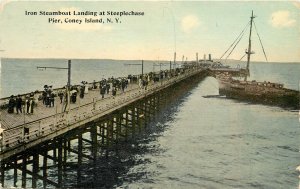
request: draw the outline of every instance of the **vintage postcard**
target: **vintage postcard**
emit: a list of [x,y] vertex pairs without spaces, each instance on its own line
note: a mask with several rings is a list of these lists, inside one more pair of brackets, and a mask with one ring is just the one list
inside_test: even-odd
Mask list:
[[299,150],[300,122],[299,112],[300,50],[300,1],[107,1],[89,0],[75,1],[38,0],[32,1],[0,0],[0,188],[236,188],[299,188],[300,158]]

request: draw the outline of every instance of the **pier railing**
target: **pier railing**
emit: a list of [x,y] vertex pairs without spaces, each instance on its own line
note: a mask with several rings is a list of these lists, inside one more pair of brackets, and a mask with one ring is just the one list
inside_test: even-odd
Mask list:
[[0,146],[0,153],[11,150],[18,147],[23,146],[33,141],[42,139],[51,134],[57,133],[59,135],[58,131],[68,128],[72,125],[85,120],[98,116],[100,117],[112,111],[117,107],[121,107],[131,103],[137,100],[176,83],[194,75],[200,72],[202,69],[195,69],[193,70],[187,70],[182,74],[175,77],[167,78],[158,82],[155,82],[148,85],[147,90],[139,88],[138,86],[124,92],[115,96],[111,96],[103,99],[99,98],[93,98],[93,101],[73,108],[66,112],[60,113],[55,114],[41,119],[26,123],[20,125],[3,131]]

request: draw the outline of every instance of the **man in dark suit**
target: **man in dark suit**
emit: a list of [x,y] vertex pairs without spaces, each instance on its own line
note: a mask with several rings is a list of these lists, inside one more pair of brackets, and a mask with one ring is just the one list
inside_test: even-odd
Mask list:
[[22,112],[22,102],[23,102],[21,97],[19,94],[16,100],[16,110],[18,115],[19,111],[20,111],[21,114]]
[[11,95],[11,96],[8,103],[8,113],[14,113],[14,108],[16,103],[13,95]]

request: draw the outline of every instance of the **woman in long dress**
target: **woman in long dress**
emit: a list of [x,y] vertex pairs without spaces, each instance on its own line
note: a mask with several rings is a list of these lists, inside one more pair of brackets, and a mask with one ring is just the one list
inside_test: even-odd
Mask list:
[[30,100],[28,96],[26,96],[25,104],[25,108],[24,113],[26,112],[28,115],[30,108]]
[[87,94],[88,94],[88,86],[86,82],[84,85],[85,86],[85,90],[84,93]]
[[30,100],[30,113],[33,114],[34,104],[34,99],[32,97]]
[[30,114],[31,112],[31,106],[32,104],[31,99],[28,99],[27,104],[27,113]]

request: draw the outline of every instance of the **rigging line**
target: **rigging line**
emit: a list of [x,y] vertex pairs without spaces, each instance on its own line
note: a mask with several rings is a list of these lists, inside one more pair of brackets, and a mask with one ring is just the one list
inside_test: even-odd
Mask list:
[[248,26],[249,26],[250,22],[250,20],[242,31],[230,46],[220,58],[221,60],[223,57],[231,48],[236,42],[239,38],[245,31]]
[[242,60],[247,54],[246,53],[239,59]]
[[264,48],[260,37],[257,30],[255,22],[253,21],[256,33],[258,37],[263,51],[266,61],[268,62],[268,61]]
[[244,34],[243,32],[243,35],[240,36],[239,40],[238,40],[233,48],[229,54],[227,55],[226,59],[227,61],[227,59],[231,54],[240,41],[242,38]]

